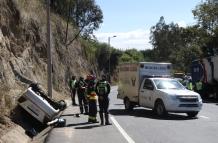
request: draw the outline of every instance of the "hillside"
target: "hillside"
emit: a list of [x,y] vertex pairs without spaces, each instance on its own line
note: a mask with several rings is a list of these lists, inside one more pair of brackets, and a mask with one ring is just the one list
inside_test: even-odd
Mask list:
[[[16,104],[16,99],[19,97],[29,84],[32,81],[40,83],[43,87],[47,88],[47,60],[46,27],[46,15],[45,4],[40,0],[0,0],[0,113],[1,111],[0,120],[0,133],[3,128],[8,128],[9,124],[4,126],[6,119],[3,115],[9,116],[10,111]],[[65,39],[66,21],[58,15],[51,13],[52,41],[53,78],[53,87],[55,95],[55,98],[63,98],[69,94],[68,85],[68,81],[71,75],[73,74],[77,76],[85,75],[92,69],[84,54],[83,48],[78,40],[76,40],[66,48],[64,43]],[[72,40],[75,34],[74,27],[70,26],[68,35]]]

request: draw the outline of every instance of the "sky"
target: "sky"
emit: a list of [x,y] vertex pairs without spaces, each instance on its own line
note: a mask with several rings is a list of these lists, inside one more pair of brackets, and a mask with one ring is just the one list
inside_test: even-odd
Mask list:
[[101,24],[99,29],[95,32],[95,36],[97,37],[98,41],[108,43],[108,37],[110,37],[110,45],[118,49],[124,50],[134,48],[140,50],[152,49],[152,45],[149,42],[150,32],[150,28],[156,25],[162,15],[164,17],[166,24],[173,22],[178,24],[183,27],[194,25],[196,22],[192,13],[192,11],[197,5],[201,3],[202,0],[96,0],[96,4],[99,5],[103,13],[103,23]]

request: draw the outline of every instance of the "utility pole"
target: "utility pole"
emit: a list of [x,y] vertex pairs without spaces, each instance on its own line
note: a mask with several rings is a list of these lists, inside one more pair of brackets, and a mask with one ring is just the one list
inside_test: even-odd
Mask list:
[[48,79],[47,84],[48,92],[48,96],[52,98],[52,65],[51,50],[51,34],[50,19],[50,0],[47,0],[47,77]]
[[108,37],[108,41],[109,51],[109,63],[108,67],[109,71],[108,70],[109,74],[109,83],[110,81],[110,56],[111,58],[110,53],[110,39],[118,36],[115,35],[111,37]]

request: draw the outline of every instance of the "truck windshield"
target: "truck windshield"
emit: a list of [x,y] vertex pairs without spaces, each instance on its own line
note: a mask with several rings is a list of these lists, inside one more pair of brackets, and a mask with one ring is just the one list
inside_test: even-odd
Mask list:
[[159,79],[155,79],[153,80],[158,90],[159,89],[185,89],[183,85],[180,84],[177,80],[173,80]]

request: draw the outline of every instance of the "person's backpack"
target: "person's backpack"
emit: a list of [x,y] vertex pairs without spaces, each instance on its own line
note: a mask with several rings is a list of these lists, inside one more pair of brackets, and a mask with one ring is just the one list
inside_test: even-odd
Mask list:
[[108,91],[107,86],[107,82],[105,81],[103,82],[99,82],[97,89],[100,96],[101,95],[106,95]]

